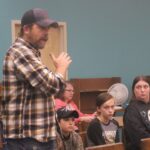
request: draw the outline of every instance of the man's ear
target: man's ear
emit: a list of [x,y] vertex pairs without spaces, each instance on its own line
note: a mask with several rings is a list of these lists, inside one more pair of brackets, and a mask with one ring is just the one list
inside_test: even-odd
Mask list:
[[30,25],[24,25],[23,28],[24,33],[27,34],[28,34],[31,29],[32,28],[28,26]]

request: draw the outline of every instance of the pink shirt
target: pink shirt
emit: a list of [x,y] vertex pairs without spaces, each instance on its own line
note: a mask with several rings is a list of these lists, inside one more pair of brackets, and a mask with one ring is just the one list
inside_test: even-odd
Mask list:
[[75,101],[70,101],[70,103],[67,103],[63,101],[60,99],[55,99],[55,109],[57,110],[62,107],[66,107],[71,110],[76,110],[78,112],[79,116],[79,118],[75,120],[75,122],[79,122],[80,121],[80,117],[87,116],[92,116],[92,114],[85,114],[80,111],[77,106],[74,102]]

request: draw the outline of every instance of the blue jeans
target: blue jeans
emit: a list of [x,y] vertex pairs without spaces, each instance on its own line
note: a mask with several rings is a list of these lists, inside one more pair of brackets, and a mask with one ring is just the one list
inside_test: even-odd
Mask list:
[[25,138],[21,139],[6,139],[6,143],[4,147],[4,150],[56,150],[56,142],[55,140],[51,140],[47,142],[40,142],[32,138]]

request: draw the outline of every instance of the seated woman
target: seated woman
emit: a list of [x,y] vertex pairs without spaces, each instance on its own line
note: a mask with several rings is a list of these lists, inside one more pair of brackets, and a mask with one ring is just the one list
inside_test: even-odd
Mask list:
[[144,76],[138,76],[133,80],[132,89],[132,93],[133,95],[129,105],[128,106],[125,111],[124,116],[124,132],[126,148],[128,150],[140,150],[140,140],[144,138],[149,138],[150,136],[150,103],[149,99],[150,91],[150,87],[148,79]]
[[66,81],[66,85],[64,89],[58,93],[55,97],[55,106],[56,110],[57,110],[62,107],[67,107],[67,109],[72,110],[76,110],[78,112],[79,116],[79,118],[75,120],[77,122],[82,121],[86,122],[90,122],[92,118],[96,115],[92,114],[85,114],[80,111],[77,106],[72,99],[74,94],[74,88],[70,81]]
[[113,97],[108,93],[103,93],[99,94],[96,100],[97,113],[97,117],[91,121],[88,127],[87,132],[87,140],[88,146],[94,146],[119,142],[119,126],[117,121],[112,118],[114,114],[115,110],[115,101]]

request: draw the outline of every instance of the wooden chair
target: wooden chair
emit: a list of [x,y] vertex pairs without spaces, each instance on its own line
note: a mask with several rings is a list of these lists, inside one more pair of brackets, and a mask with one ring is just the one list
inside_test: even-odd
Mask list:
[[124,146],[122,142],[119,143],[109,144],[96,146],[88,147],[84,150],[125,150]]
[[141,150],[150,150],[150,138],[144,138],[146,139],[141,139]]
[[82,121],[83,122],[79,122],[77,125],[77,126],[79,130],[79,132],[81,132],[86,131],[89,124],[90,123],[86,122]]
[[115,116],[114,118],[118,123],[120,128],[123,128],[124,124],[123,126],[123,116]]

